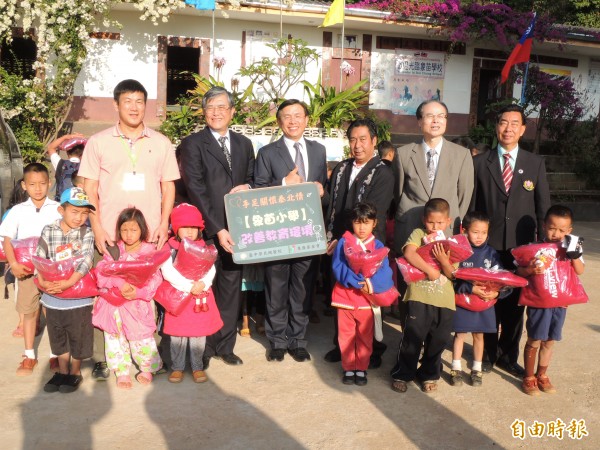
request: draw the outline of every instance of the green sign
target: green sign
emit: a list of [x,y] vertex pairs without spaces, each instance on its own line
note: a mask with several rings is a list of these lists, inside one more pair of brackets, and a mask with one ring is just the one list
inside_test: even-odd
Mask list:
[[320,197],[315,183],[303,183],[287,186],[281,186],[248,190],[226,195],[224,199],[229,231],[235,244],[234,248],[233,259],[238,264],[254,263],[310,256],[325,253],[326,247],[325,230]]

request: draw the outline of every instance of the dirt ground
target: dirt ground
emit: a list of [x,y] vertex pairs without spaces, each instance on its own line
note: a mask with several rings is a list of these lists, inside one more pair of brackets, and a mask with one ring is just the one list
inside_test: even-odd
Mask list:
[[[325,362],[322,357],[331,347],[333,320],[322,315],[322,301],[317,300],[321,323],[310,325],[308,339],[312,362],[296,363],[288,355],[282,363],[270,363],[265,360],[267,340],[254,333],[251,338],[238,338],[236,351],[245,364],[234,368],[213,359],[208,372],[210,382],[194,385],[189,372],[181,385],[170,384],[165,375],[158,376],[149,388],[135,383],[131,391],[118,391],[113,377],[107,382],[96,382],[91,377],[92,362],[85,363],[83,386],[74,394],[46,394],[41,388],[51,376],[48,367],[49,344],[45,331],[35,342],[41,361],[31,377],[19,378],[14,375],[23,347],[23,340],[10,337],[17,320],[12,298],[0,301],[0,327],[2,351],[0,355],[0,443],[4,449],[133,449],[178,449],[207,448],[230,449],[376,449],[421,448],[425,449],[600,448],[599,378],[600,318],[600,223],[579,223],[574,232],[585,237],[586,273],[582,279],[590,298],[589,304],[570,307],[562,339],[557,345],[549,373],[559,393],[531,398],[519,391],[520,380],[496,369],[485,375],[482,388],[453,387],[448,384],[450,350],[444,353],[445,374],[436,394],[423,394],[413,383],[405,395],[391,391],[389,372],[395,359],[399,336],[399,322],[390,316],[384,319],[384,340],[389,346],[381,368],[369,371],[369,384],[364,387],[342,385],[340,365]],[[551,434],[561,429],[548,430],[548,423],[558,419],[565,423],[563,439]],[[533,437],[528,430],[536,422],[546,424],[541,437]],[[525,427],[524,439],[513,437],[512,423],[517,431],[523,422]],[[464,355],[471,359],[469,344]]]

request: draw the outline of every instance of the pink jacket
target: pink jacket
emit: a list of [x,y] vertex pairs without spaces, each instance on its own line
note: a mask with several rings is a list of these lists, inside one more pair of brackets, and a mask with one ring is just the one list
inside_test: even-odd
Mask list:
[[[158,287],[163,280],[159,270],[150,278],[144,287],[137,289],[137,299],[129,301],[121,306],[115,306],[99,296],[94,307],[92,320],[94,326],[110,334],[120,334],[119,328],[115,319],[114,313],[118,309],[122,323],[122,330],[127,340],[134,341],[152,337],[156,327],[153,307],[151,301]],[[126,253],[122,242],[118,242],[120,254],[119,261],[132,260],[156,251],[156,247],[152,244],[143,242],[139,251],[132,254]],[[99,269],[97,275],[97,283],[99,288],[115,288],[119,289],[126,283],[124,279],[114,276],[104,276]],[[103,259],[98,263],[98,267],[113,261],[111,256],[105,253]]]

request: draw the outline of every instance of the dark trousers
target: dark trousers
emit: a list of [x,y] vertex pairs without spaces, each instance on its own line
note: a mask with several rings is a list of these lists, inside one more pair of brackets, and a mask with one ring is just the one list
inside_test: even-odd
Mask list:
[[267,319],[265,323],[266,335],[273,349],[284,349],[305,348],[307,344],[305,337],[311,305],[311,298],[316,276],[317,260],[314,256],[307,258],[299,258],[269,263],[265,263],[265,288]]
[[[403,334],[400,344],[396,363],[391,372],[393,379],[408,382],[416,378],[421,382],[439,380],[441,372],[441,355],[451,338],[454,311],[447,308],[441,308],[415,301],[407,301],[406,306],[407,312],[404,323]],[[424,352],[420,366],[417,370],[421,349],[424,344]]]
[[[487,355],[487,359],[494,365],[499,359],[506,363],[517,363],[519,354],[519,348],[524,322],[524,307],[518,305],[520,293],[520,289],[514,289],[512,293],[507,297],[498,301],[494,306],[496,317],[497,331],[501,325],[500,336],[498,332],[484,334],[484,347]],[[514,268],[513,261],[514,259],[509,251],[501,251],[499,253],[504,268],[510,270]]]
[[225,252],[216,244],[219,251],[219,256],[215,264],[216,274],[213,284],[213,292],[215,296],[215,300],[224,324],[222,328],[214,334],[207,337],[206,347],[204,356],[225,355],[233,353],[237,335],[237,322],[240,311],[242,294],[241,290],[242,270],[242,266],[234,263],[231,254]]

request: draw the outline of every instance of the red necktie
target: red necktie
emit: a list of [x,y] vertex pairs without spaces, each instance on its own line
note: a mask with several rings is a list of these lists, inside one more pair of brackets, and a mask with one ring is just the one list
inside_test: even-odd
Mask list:
[[506,153],[503,155],[505,160],[502,174],[505,187],[507,194],[510,190],[510,189],[513,177],[513,171],[510,162],[511,157],[510,154]]

